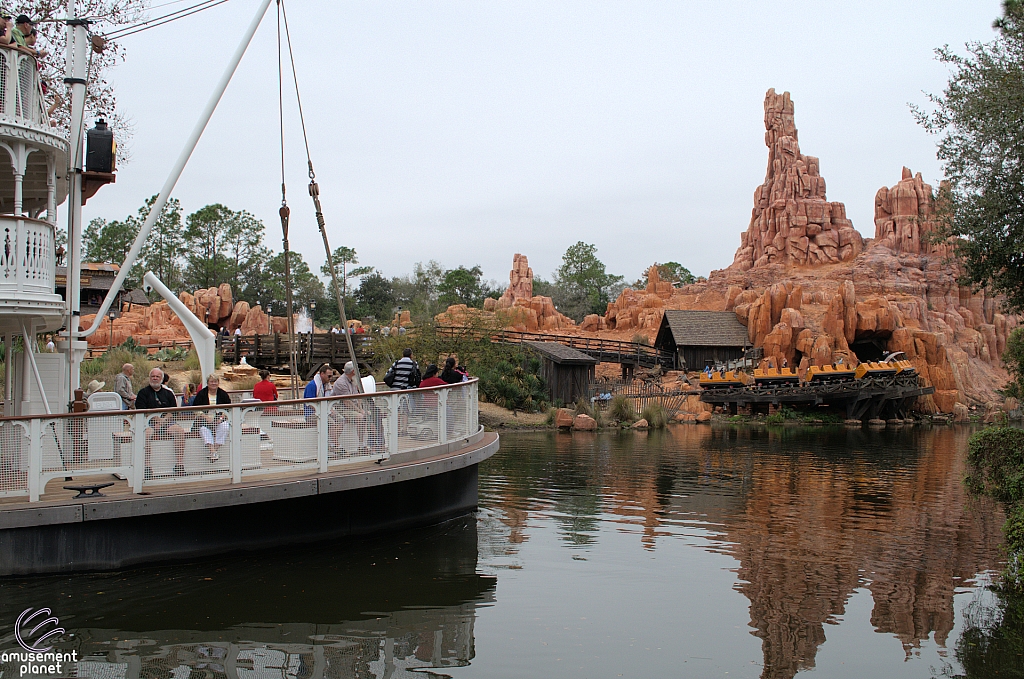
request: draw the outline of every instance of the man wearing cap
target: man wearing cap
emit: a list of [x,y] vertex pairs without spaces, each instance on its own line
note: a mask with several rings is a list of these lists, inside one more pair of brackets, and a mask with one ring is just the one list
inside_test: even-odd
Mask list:
[[27,15],[21,14],[15,20],[15,27],[11,34],[13,40],[18,46],[27,48],[29,47],[26,41],[27,36],[32,33],[33,23]]
[[352,361],[348,361],[344,366],[343,373],[334,383],[329,395],[332,396],[341,396],[358,394],[359,392],[354,380],[355,369]]
[[[366,414],[363,409],[363,403],[361,399],[345,399],[331,409],[331,419],[340,423],[340,427],[329,427],[329,431],[336,432],[331,443],[340,448],[340,441],[342,433],[347,423],[355,426],[357,439],[361,448],[365,447],[366,435]],[[329,396],[342,396],[355,395],[359,393],[357,386],[354,379],[355,369],[353,362],[349,361],[344,365],[342,374],[334,383]]]

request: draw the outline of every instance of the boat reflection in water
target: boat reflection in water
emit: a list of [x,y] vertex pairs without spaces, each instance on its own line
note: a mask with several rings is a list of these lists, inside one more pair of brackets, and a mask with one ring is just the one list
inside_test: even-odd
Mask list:
[[293,556],[286,551],[105,574],[6,580],[0,585],[0,618],[6,625],[27,607],[48,607],[70,633],[57,649],[79,651],[78,676],[99,679],[135,679],[139,677],[171,677],[175,679],[282,679],[413,676],[411,669],[466,666],[474,657],[475,608],[493,600],[496,577],[477,573],[477,520],[471,516],[433,527],[335,547],[300,547]]

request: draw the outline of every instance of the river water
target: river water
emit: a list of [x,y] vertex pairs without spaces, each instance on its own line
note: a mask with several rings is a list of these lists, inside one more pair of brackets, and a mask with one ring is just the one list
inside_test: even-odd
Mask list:
[[[987,503],[967,503],[962,486],[967,428],[938,427],[875,431],[837,427],[769,428],[716,426],[675,426],[666,431],[589,433],[532,432],[503,434],[500,452],[480,468],[480,512],[433,528],[344,544],[312,546],[108,574],[2,580],[0,589],[0,648],[13,648],[12,622],[25,607],[50,607],[69,633],[59,647],[79,653],[77,675],[106,679],[319,679],[323,677],[792,677],[813,671],[826,678],[958,676],[979,620],[1013,640],[1024,635],[1020,618],[1002,617],[998,599],[985,585],[999,570],[1002,515]],[[987,644],[984,662],[1024,668],[1020,645]],[[7,663],[0,678],[17,677],[17,665]]]

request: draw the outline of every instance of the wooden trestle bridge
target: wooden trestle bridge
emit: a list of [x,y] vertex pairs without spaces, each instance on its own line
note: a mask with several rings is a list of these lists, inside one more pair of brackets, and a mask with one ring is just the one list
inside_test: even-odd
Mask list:
[[846,418],[864,420],[902,418],[907,417],[909,408],[918,397],[934,393],[934,387],[921,387],[916,374],[903,376],[867,377],[860,379],[808,382],[790,385],[768,386],[750,385],[703,390],[701,401],[721,406],[731,414],[737,414],[741,409],[751,414],[787,405],[798,406],[828,406],[844,413]]
[[[653,368],[658,365],[671,370],[674,365],[674,354],[644,344],[582,336],[568,336],[546,333],[499,330],[494,331],[442,325],[436,329],[440,336],[458,340],[489,340],[494,343],[515,344],[526,342],[556,342],[573,348],[601,362],[622,364],[624,375],[631,374],[635,368]],[[289,339],[286,333],[217,337],[217,349],[226,363],[237,364],[243,356],[248,364],[259,367],[276,367],[286,365],[289,359]],[[326,362],[338,366],[349,360],[345,337],[339,333],[297,333],[295,337],[299,372],[305,375]],[[360,366],[368,367],[374,358],[371,335],[367,334],[353,334],[352,339]]]
[[464,339],[490,339],[493,343],[516,344],[527,342],[554,342],[573,348],[601,362],[618,363],[630,369],[637,367],[650,368],[661,366],[666,369],[674,369],[674,356],[671,352],[661,351],[652,346],[634,342],[604,339],[587,336],[571,336],[546,333],[505,330],[483,330],[454,326],[442,326],[437,328],[438,333],[448,337]]

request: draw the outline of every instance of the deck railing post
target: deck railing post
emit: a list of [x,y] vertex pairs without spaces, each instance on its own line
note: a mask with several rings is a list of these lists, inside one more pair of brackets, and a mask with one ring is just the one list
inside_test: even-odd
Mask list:
[[[30,421],[29,430],[29,453],[27,479],[29,498],[30,503],[39,501],[41,492],[42,454],[42,448],[41,444],[42,432],[41,419],[34,418]],[[22,378],[27,380],[27,375]]]
[[329,432],[329,420],[333,405],[332,401],[320,401],[315,404],[317,409],[318,437],[317,459],[320,473],[328,472]]
[[437,415],[438,429],[438,440],[440,444],[446,444],[448,441],[447,412],[448,396],[452,389],[441,389],[438,393],[437,407],[438,411]]
[[388,395],[389,412],[388,427],[389,434],[388,439],[388,456],[397,455],[399,451],[399,444],[398,440],[399,432],[399,396],[396,392]]
[[237,484],[241,482],[242,461],[242,426],[244,418],[242,416],[242,407],[229,408],[229,433],[231,441],[229,461],[233,484]]
[[136,414],[131,417],[132,437],[132,466],[129,474],[133,488],[133,492],[139,493],[143,490],[146,462],[145,445],[146,416],[142,414]]

